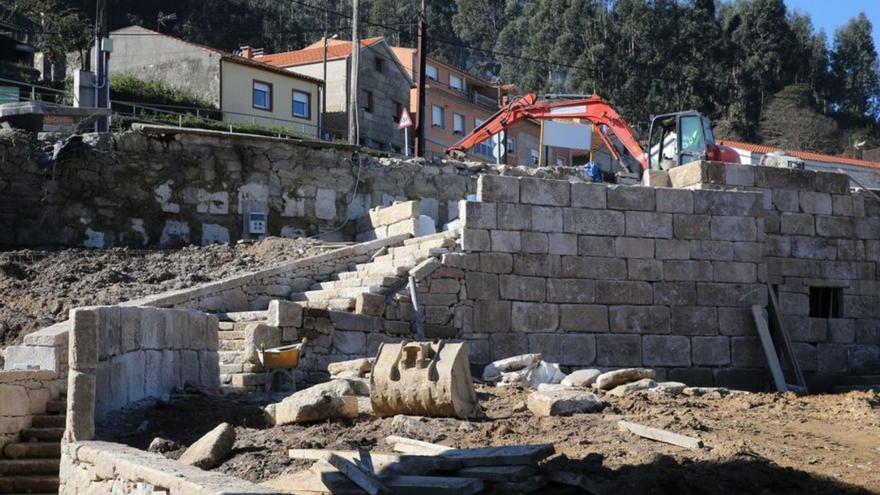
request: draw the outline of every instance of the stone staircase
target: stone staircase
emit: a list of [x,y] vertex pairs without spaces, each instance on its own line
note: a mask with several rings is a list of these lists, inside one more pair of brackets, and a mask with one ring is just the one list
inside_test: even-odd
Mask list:
[[[331,280],[315,284],[307,292],[292,293],[289,299],[309,308],[357,313],[356,301],[359,295],[367,293],[382,295],[390,295],[405,288],[410,270],[426,260],[449,252],[459,237],[459,231],[449,231],[408,239],[401,246],[385,249],[369,262],[352,266],[350,270],[336,273]],[[219,331],[221,383],[225,391],[235,391],[261,388],[266,382],[262,366],[245,362],[245,326],[254,323],[267,323],[267,311],[251,311],[238,313],[223,313],[217,315],[220,320]]]
[[0,494],[43,494],[58,493],[59,483],[60,445],[65,426],[66,401],[63,397],[58,400],[49,401],[46,413],[34,417],[31,427],[21,432],[21,438],[19,442],[7,444],[3,450],[3,455],[0,459]]

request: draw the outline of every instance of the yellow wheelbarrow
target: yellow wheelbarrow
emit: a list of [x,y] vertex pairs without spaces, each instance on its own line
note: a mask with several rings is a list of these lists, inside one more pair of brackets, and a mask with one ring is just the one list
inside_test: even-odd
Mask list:
[[266,374],[265,391],[271,391],[276,376],[286,377],[290,383],[292,388],[291,392],[296,392],[295,369],[304,352],[304,347],[308,340],[305,338],[300,343],[266,349],[260,349],[259,354],[259,358]]

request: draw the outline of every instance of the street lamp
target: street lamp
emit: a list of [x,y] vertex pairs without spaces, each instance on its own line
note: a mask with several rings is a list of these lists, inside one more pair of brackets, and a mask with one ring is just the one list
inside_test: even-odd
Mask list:
[[[326,111],[327,74],[327,63],[328,43],[328,39],[325,31],[325,35],[323,38],[323,88],[321,96],[322,102],[320,126],[321,132],[321,137],[323,138],[325,131],[324,126],[324,122]],[[331,36],[330,39],[336,39],[339,37],[338,33]]]

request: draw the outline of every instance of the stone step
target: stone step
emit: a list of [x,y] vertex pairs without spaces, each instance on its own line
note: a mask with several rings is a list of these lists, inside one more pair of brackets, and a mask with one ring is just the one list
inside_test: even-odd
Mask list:
[[437,239],[442,239],[451,240],[453,244],[459,238],[460,234],[460,230],[451,230],[447,231],[443,231],[423,236],[409,238],[403,241],[403,246],[409,246],[423,243],[433,241]]
[[67,408],[67,404],[65,399],[61,399],[59,400],[51,400],[47,402],[47,411],[53,413],[66,413]]
[[240,373],[258,373],[264,371],[261,365],[250,363],[235,363],[231,364],[224,364],[220,365],[220,374],[230,375]]
[[59,479],[57,475],[33,475],[29,476],[25,475],[18,476],[6,476],[0,477],[0,493],[16,493],[53,492],[57,493],[59,485]]
[[334,299],[318,301],[305,301],[300,304],[305,308],[325,310],[348,311],[355,309],[355,298],[334,298]]
[[232,375],[231,385],[235,387],[250,387],[261,386],[265,384],[266,376],[262,373],[241,373]]
[[309,291],[300,293],[291,294],[290,301],[320,301],[343,298],[354,298],[358,295],[366,292],[373,293],[381,293],[383,287],[375,285],[371,286],[334,289]]
[[64,415],[39,415],[32,418],[32,427],[37,428],[41,428],[64,427],[66,418]]
[[223,331],[218,332],[219,338],[221,341],[226,340],[243,340],[245,337],[245,332],[241,330],[229,330]]
[[250,311],[236,312],[216,313],[215,316],[222,322],[246,322],[264,320],[268,319],[267,311],[263,310],[264,311]]
[[219,340],[219,351],[243,351],[245,346],[245,340]]
[[10,460],[0,459],[0,475],[19,475],[42,474],[58,474],[59,470],[60,459],[56,458],[38,458],[36,459],[16,459]]
[[60,441],[63,436],[64,428],[30,428],[22,430],[21,435],[24,440],[33,441]]
[[351,288],[371,286],[389,287],[397,282],[399,278],[393,277],[385,277],[385,276],[358,277],[352,277],[342,280],[334,280],[317,284],[311,287],[312,290],[321,290],[347,288]]
[[221,350],[218,352],[220,364],[229,364],[240,363],[244,361],[244,352],[240,350]]
[[218,323],[218,327],[220,331],[233,330],[234,328],[235,322],[229,321],[221,321]]
[[3,450],[4,457],[16,459],[28,458],[26,459],[37,458],[60,458],[60,442],[20,442],[7,444]]

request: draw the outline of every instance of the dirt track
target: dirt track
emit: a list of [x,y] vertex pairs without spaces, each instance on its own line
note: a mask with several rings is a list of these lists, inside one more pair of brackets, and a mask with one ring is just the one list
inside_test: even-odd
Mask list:
[[115,248],[103,250],[71,249],[55,251],[24,250],[0,252],[0,347],[16,343],[24,334],[66,319],[69,309],[85,305],[115,303],[168,290],[183,288],[218,279],[241,272],[260,268],[286,261],[320,253],[317,241],[268,238],[260,243],[231,245],[193,246],[171,250],[138,250]]
[[[537,419],[524,408],[525,391],[480,387],[479,396],[490,419],[470,422],[451,419],[394,418],[378,419],[363,417],[353,420],[267,428],[257,407],[264,401],[192,397],[165,406],[137,412],[120,419],[113,431],[132,432],[140,426],[141,432],[117,434],[105,430],[103,436],[145,449],[155,435],[190,444],[222,420],[235,424],[238,437],[232,456],[217,470],[255,481],[265,481],[283,473],[307,469],[309,462],[288,460],[286,453],[288,448],[325,448],[348,449],[364,446],[383,452],[390,452],[382,439],[390,433],[460,447],[552,442],[558,454],[548,464],[587,473],[610,494],[643,494],[880,493],[880,393],[856,392],[840,395],[798,397],[792,394],[753,394],[720,398],[638,396],[623,398],[607,397],[608,405],[602,413]],[[643,439],[617,428],[619,418],[702,438],[706,447],[696,452]],[[571,493],[551,485],[540,493]]]

